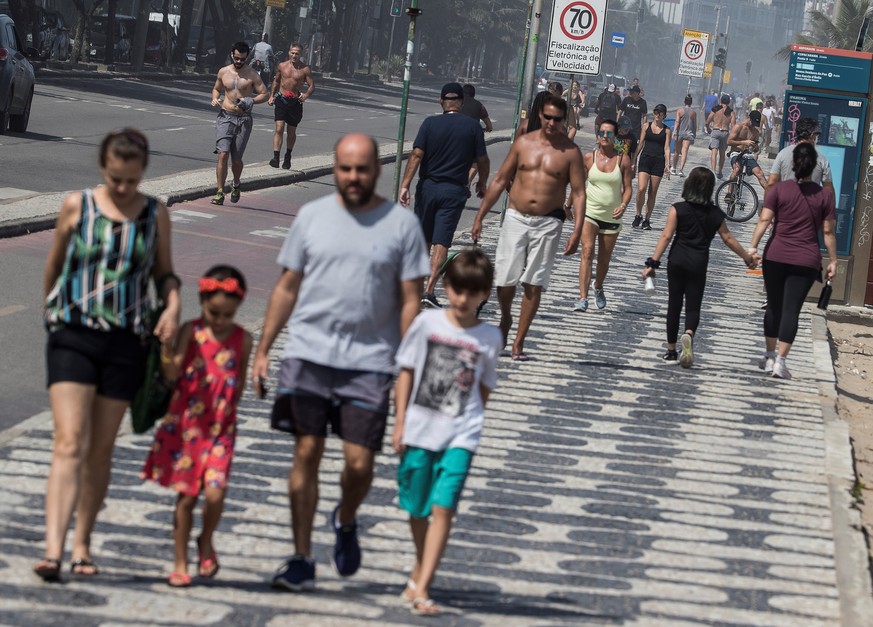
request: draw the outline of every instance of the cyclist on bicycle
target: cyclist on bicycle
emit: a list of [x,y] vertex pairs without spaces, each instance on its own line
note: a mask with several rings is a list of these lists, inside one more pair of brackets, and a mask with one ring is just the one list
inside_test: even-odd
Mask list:
[[746,168],[746,174],[754,174],[763,189],[767,188],[767,181],[756,159],[759,149],[759,145],[761,121],[761,113],[757,111],[751,111],[746,119],[733,127],[727,141],[728,145],[731,150],[729,157],[732,168],[731,179],[736,178],[739,173],[741,161]]

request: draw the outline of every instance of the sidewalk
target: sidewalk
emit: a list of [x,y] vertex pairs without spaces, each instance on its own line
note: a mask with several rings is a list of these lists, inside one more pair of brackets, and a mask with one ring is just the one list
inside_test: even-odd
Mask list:
[[[679,198],[683,178],[663,182],[650,233],[631,229],[627,215],[605,287],[609,306],[582,314],[571,311],[577,288],[578,257],[560,258],[525,347],[534,360],[522,364],[501,359],[499,385],[488,407],[485,433],[432,595],[451,614],[437,621],[416,618],[398,598],[413,556],[407,523],[396,505],[396,458],[387,447],[377,459],[376,480],[359,516],[365,564],[355,578],[340,580],[328,566],[333,537],[326,520],[337,499],[341,452],[337,439],[330,439],[322,467],[321,497],[313,540],[318,564],[318,593],[297,595],[270,590],[269,575],[291,549],[285,480],[292,456],[290,437],[269,430],[270,403],[246,394],[240,408],[239,440],[225,514],[215,539],[223,568],[217,579],[185,590],[170,590],[164,580],[171,564],[174,494],[137,478],[152,437],[122,433],[117,443],[112,486],[95,533],[93,551],[104,573],[92,580],[66,577],[63,585],[41,584],[29,569],[42,550],[42,503],[50,456],[51,424],[44,414],[0,435],[0,502],[4,503],[0,544],[0,623],[11,625],[55,624],[80,625],[114,624],[281,625],[296,620],[308,625],[419,624],[490,625],[866,625],[873,612],[865,549],[850,496],[854,476],[846,427],[833,410],[836,393],[823,317],[806,307],[790,359],[793,381],[766,378],[754,365],[761,350],[762,284],[728,249],[714,242],[694,369],[662,365],[666,286],[660,275],[657,296],[645,297],[639,275],[643,260],[652,253],[668,204]],[[495,221],[484,228],[482,244],[492,258],[498,233]],[[708,162],[708,151],[695,147],[684,171]],[[749,241],[754,223],[730,226],[742,244]],[[496,323],[494,298],[482,317]],[[589,131],[577,143],[587,147],[594,143]]]

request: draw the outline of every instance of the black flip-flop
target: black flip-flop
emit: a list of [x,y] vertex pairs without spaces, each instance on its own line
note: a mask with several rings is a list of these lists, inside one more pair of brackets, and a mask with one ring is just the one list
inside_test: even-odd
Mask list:
[[[99,574],[99,569],[93,561],[89,559],[80,558],[72,562],[70,568],[70,572],[75,575],[90,577]],[[92,571],[86,572],[82,572],[86,569],[93,569]]]
[[55,582],[60,580],[60,567],[61,561],[58,559],[54,559],[44,558],[33,567],[34,573],[47,582]]

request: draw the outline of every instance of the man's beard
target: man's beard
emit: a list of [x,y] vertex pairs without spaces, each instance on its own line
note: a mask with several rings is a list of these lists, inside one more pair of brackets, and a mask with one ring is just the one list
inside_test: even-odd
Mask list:
[[360,192],[354,195],[347,192],[347,188],[340,189],[340,194],[347,208],[358,208],[364,206],[369,203],[373,196],[375,191],[373,187],[370,188],[360,187]]

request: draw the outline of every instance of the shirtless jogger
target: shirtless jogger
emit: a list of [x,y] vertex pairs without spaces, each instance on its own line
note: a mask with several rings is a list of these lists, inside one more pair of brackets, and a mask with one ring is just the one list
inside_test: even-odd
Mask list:
[[563,255],[572,255],[578,248],[585,216],[585,170],[581,153],[562,128],[567,112],[566,101],[553,96],[547,96],[540,114],[542,129],[519,136],[513,143],[508,155],[485,193],[471,230],[474,241],[478,241],[484,217],[512,181],[507,209],[497,245],[495,281],[501,312],[500,328],[506,343],[512,325],[511,308],[518,281],[522,283],[523,295],[517,331],[511,350],[513,361],[528,361],[524,350],[524,340],[539,306],[542,291],[547,288],[565,217],[563,208],[567,184],[570,184],[574,218],[573,230],[564,248]]
[[[282,169],[290,169],[291,156],[296,140],[296,129],[303,116],[303,102],[309,99],[314,90],[314,79],[310,68],[300,60],[302,45],[294,43],[289,47],[289,60],[280,63],[273,81],[268,102],[271,107],[275,104],[275,129],[273,139],[273,157],[269,165],[275,168],[279,168],[279,160],[283,139],[283,131],[287,126],[287,145],[282,165]],[[300,93],[306,83],[306,92]]]
[[[237,203],[240,198],[240,179],[243,168],[243,157],[253,124],[251,113],[253,105],[265,102],[268,97],[266,89],[257,72],[245,63],[250,50],[249,45],[244,40],[234,44],[231,50],[231,64],[220,69],[212,90],[212,107],[221,107],[216,120],[216,151],[218,158],[216,169],[217,191],[210,203],[220,205],[224,204],[224,189],[230,159],[233,177],[230,200]],[[224,91],[224,99],[219,98]]]

